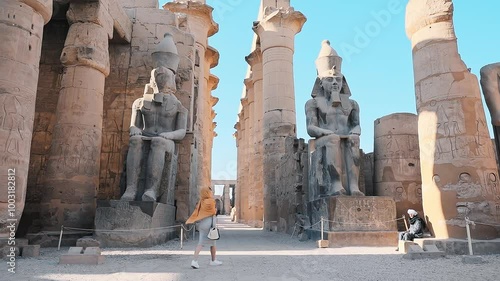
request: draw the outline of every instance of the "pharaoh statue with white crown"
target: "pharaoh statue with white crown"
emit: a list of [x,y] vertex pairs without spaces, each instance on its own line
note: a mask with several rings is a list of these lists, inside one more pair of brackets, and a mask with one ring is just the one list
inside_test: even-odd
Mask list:
[[[187,116],[188,112],[174,94],[176,90],[175,75],[180,61],[176,46],[171,35],[167,33],[152,55],[154,67],[151,73],[150,83],[146,85],[143,97],[136,99],[133,104],[130,131],[130,139],[126,165],[126,189],[120,200],[129,201],[157,201],[164,191],[161,185],[165,165],[176,166],[169,172],[175,175],[177,163],[166,163],[166,159],[172,161],[177,161],[176,154],[176,142],[181,140],[186,136]],[[145,177],[143,188],[139,188],[141,174]]]
[[310,177],[310,199],[314,200],[323,197],[341,195],[364,196],[359,187],[360,153],[359,149],[361,129],[359,119],[359,107],[356,101],[349,98],[351,94],[345,78],[341,72],[342,59],[330,45],[330,41],[323,41],[321,50],[316,62],[318,75],[312,93],[312,98],[305,105],[307,128],[308,134],[315,139],[314,144],[315,148],[311,156]]

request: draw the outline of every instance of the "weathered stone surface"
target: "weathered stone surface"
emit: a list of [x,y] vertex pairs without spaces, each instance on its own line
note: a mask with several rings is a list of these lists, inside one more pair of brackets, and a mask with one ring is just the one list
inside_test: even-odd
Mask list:
[[265,7],[263,19],[253,25],[254,32],[259,36],[263,62],[262,99],[264,111],[262,121],[263,168],[264,174],[263,191],[264,199],[264,222],[269,223],[277,223],[276,186],[276,180],[273,170],[279,162],[285,151],[285,137],[296,135],[295,98],[293,78],[293,55],[295,35],[300,32],[302,27],[306,20],[305,16],[288,5],[280,8],[271,3],[273,5]]
[[[465,217],[469,217],[471,220],[488,224],[500,224],[498,213],[500,204],[498,197],[500,190],[498,172],[493,149],[488,131],[477,78],[468,71],[467,67],[460,57],[452,19],[453,15],[453,4],[451,0],[430,0],[426,1],[410,0],[407,7],[406,28],[407,34],[411,41],[412,47],[417,108],[419,115],[418,121],[422,186],[423,208],[428,220],[428,225],[437,238],[466,238]],[[475,234],[479,239],[492,239],[500,236],[499,230],[492,226],[483,225],[480,230],[476,229]]]
[[323,228],[327,231],[345,232],[348,231],[396,231],[396,223],[395,219],[396,211],[395,203],[393,199],[389,197],[341,197],[330,197],[319,199],[308,204],[308,211],[311,216],[311,222],[314,224],[320,221],[322,216],[326,220]]
[[27,257],[36,257],[40,256],[40,245],[26,245],[22,247],[22,256],[26,258]]
[[100,242],[92,237],[84,237],[79,239],[78,238],[76,245],[77,247],[81,247],[85,249],[85,248],[90,247],[100,247]]
[[[397,217],[400,218],[405,215],[408,209],[414,209],[423,215],[422,200],[422,193],[420,169],[418,137],[418,119],[416,115],[408,113],[396,113],[375,120],[374,170],[374,175],[375,195],[392,197],[396,201]],[[406,230],[404,220],[398,221],[398,229],[401,231]]]
[[397,231],[348,231],[346,232],[327,232],[324,234],[328,236],[329,243],[329,247],[350,247],[355,246],[372,247],[389,246],[396,247],[397,243]]
[[491,116],[491,122],[493,127],[495,148],[497,164],[499,163],[500,155],[500,92],[499,85],[500,63],[493,63],[495,64],[490,64],[483,67],[480,69],[481,80],[480,80],[484,97]]
[[94,238],[100,242],[102,247],[149,247],[163,243],[171,239],[176,233],[177,229],[169,228],[175,224],[175,207],[170,205],[160,203],[140,201],[121,201],[113,200],[111,201],[98,201],[98,206],[96,212],[95,225],[96,233]]
[[[46,0],[37,0],[23,1],[7,0],[2,2],[2,7],[0,11],[0,39],[2,43],[0,47],[0,72],[2,76],[0,83],[0,103],[3,108],[0,112],[0,120],[4,120],[0,128],[0,152],[2,156],[0,160],[0,166],[3,172],[0,176],[0,182],[4,183],[0,189],[0,238],[9,237],[7,219],[20,220],[25,203],[29,164],[30,144],[32,137],[33,123],[35,112],[35,103],[38,78],[43,29],[44,24],[49,21],[52,14],[52,1]],[[9,199],[14,202],[15,208],[9,208]]]

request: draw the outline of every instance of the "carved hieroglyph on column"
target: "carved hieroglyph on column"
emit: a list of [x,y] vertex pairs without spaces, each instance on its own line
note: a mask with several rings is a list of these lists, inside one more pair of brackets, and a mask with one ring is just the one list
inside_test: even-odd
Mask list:
[[275,169],[285,151],[285,137],[296,136],[296,121],[293,67],[294,41],[295,35],[300,32],[306,20],[305,16],[288,5],[283,8],[269,7],[264,7],[264,15],[262,20],[254,24],[254,31],[259,36],[261,45],[263,66],[263,103],[264,113],[262,126],[263,130],[264,160],[264,218],[266,230],[272,226],[268,223],[275,223],[277,219],[275,188]]
[[0,190],[0,238],[4,238],[13,228],[7,229],[11,222],[17,227],[24,209],[32,133],[34,119],[36,94],[39,75],[39,66],[44,25],[49,21],[52,15],[52,0],[39,0],[27,1],[3,0],[0,5],[0,97],[0,165],[1,169],[0,178],[1,185]]
[[72,2],[67,13],[67,17],[70,25],[61,58],[64,68],[56,113],[56,123],[46,170],[42,183],[45,189],[41,202],[41,220],[47,230],[58,230],[61,225],[76,227],[92,228],[94,221],[96,192],[99,182],[99,171],[102,136],[103,98],[105,79],[110,70],[109,61],[108,40],[113,36],[113,21],[103,2],[79,3]]
[[[466,238],[465,217],[469,217],[473,221],[489,224],[498,224],[500,217],[500,188],[497,167],[485,118],[477,77],[470,73],[459,55],[453,23],[453,4],[451,0],[410,0],[406,12],[406,30],[412,44],[417,111],[419,116],[418,123],[422,184],[423,207],[431,229],[437,238]],[[494,227],[480,224],[472,233],[473,237],[486,239],[498,237],[498,232]]]
[[263,211],[263,177],[264,173],[263,166],[263,142],[262,131],[263,110],[262,87],[262,55],[261,50],[258,46],[246,59],[251,68],[251,78],[253,90],[253,129],[253,141],[254,153],[252,163],[255,177],[253,177],[253,192],[254,200],[251,211],[252,212],[250,226],[262,227]]
[[[422,217],[423,213],[422,204],[421,174],[420,169],[418,137],[418,119],[417,115],[409,113],[395,113],[375,120],[374,129],[375,134],[374,151],[374,191],[376,196],[387,196],[393,198],[396,204],[397,217],[407,216],[407,209],[416,209]],[[404,221],[399,220],[398,225],[399,230],[405,230],[405,226]]]

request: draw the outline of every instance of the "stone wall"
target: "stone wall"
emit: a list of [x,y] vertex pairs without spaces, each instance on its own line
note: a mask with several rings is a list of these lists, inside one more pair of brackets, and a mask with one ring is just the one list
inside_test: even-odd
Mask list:
[[290,233],[293,231],[297,218],[297,214],[305,214],[306,211],[305,204],[307,185],[308,153],[307,146],[303,139],[296,139],[293,137],[287,137],[285,143],[286,149],[284,155],[275,171],[277,185],[275,192],[276,196],[277,222],[277,231]]

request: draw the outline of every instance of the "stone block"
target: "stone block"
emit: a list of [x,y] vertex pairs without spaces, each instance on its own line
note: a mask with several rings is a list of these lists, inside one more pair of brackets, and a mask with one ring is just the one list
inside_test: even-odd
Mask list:
[[404,257],[402,258],[414,260],[417,259],[433,259],[445,257],[445,256],[444,252],[440,251],[433,245],[426,245],[424,249],[422,249],[419,245],[415,244],[409,246],[409,252],[402,256]]
[[481,257],[477,256],[476,256],[463,256],[462,259],[462,263],[467,264],[483,264],[487,262]]
[[[0,249],[0,255],[3,259],[7,260],[11,257],[15,255],[16,256],[20,256],[20,248],[18,247],[9,246],[5,246],[1,248]],[[11,254],[14,253],[14,255]]]
[[76,245],[77,247],[81,247],[85,249],[88,247],[100,247],[100,242],[97,240],[91,237],[84,237],[79,239],[78,238]]
[[101,251],[99,247],[87,247],[84,251],[83,255],[101,255]]
[[[98,201],[95,219],[95,228],[97,229],[95,237],[103,247],[149,247],[163,243],[169,240],[175,236],[176,232],[176,228],[164,228],[175,225],[175,217],[176,207],[162,203],[139,201],[128,201],[113,200],[109,201]],[[113,230],[121,230],[118,232],[113,232]],[[152,229],[147,231],[143,229]]]
[[[312,223],[320,222],[322,216],[326,220],[324,226],[325,231],[339,232],[350,231],[356,232],[363,231],[396,231],[396,208],[394,200],[389,197],[369,197],[371,196],[359,197],[341,196],[339,197],[333,196],[312,201],[308,203],[308,210],[311,214],[312,219]],[[397,242],[397,238],[393,243],[394,247]]]
[[346,247],[353,246],[376,247],[387,246],[396,247],[398,239],[397,240],[398,234],[396,231],[360,231],[354,232],[351,231],[347,232],[327,232],[328,238],[330,242],[330,247]]
[[411,241],[409,241],[399,240],[398,244],[398,248],[400,252],[405,254],[409,252],[409,247],[412,245],[418,245]]
[[22,257],[36,257],[40,256],[40,245],[27,245],[22,247]]
[[105,257],[101,255],[73,255],[65,254],[60,257],[59,264],[75,264],[94,265],[98,265],[103,263]]
[[15,243],[15,245],[21,248],[23,248],[23,247],[28,245],[29,243],[28,244],[28,239],[24,238],[16,238]]
[[83,247],[70,247],[68,251],[68,254],[72,255],[81,254],[83,251]]
[[329,241],[327,240],[317,240],[317,247],[320,248],[328,248],[329,246]]

